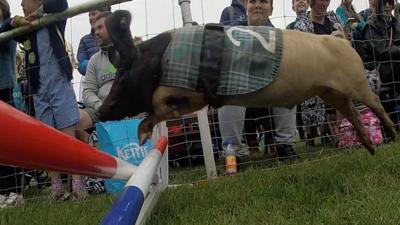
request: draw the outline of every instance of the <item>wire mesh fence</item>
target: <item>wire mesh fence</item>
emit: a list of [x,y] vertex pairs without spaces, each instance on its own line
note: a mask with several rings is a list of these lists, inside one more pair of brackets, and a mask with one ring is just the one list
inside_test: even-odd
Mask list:
[[[176,185],[200,182],[207,179],[198,121],[196,115],[185,115],[181,119],[171,120],[167,122],[169,137],[169,184]],[[249,168],[274,168],[286,163],[277,157],[277,144],[275,140],[276,131],[273,120],[280,115],[274,115],[269,108],[256,117],[248,116],[244,119],[245,128],[242,137],[242,146],[237,155],[238,171],[243,171]],[[302,122],[302,107],[298,105],[296,114],[297,118],[295,140],[292,147],[301,159],[295,162],[300,164],[302,160],[318,160],[321,155],[326,156],[333,155],[338,151],[345,151],[344,146],[340,146],[340,141],[343,137],[343,131],[346,124],[341,115],[324,106],[324,111],[329,112],[324,118],[323,122],[312,124],[306,124]],[[6,207],[24,201],[33,201],[37,199],[49,198],[51,184],[48,172],[32,170],[25,168],[0,167],[0,207]],[[164,30],[179,28],[181,23],[177,1],[171,1],[171,5],[163,11],[153,10],[160,7],[159,2],[148,0],[138,0],[131,3],[125,3],[113,7],[113,9],[131,9],[134,14],[134,20],[140,21],[138,26],[133,25],[134,33],[145,40],[155,36]],[[387,103],[392,120],[399,121],[400,106],[398,93],[399,73],[400,69],[398,65],[400,61],[398,57],[390,54],[385,58],[380,58],[372,48],[371,59],[366,66],[373,64],[372,69],[382,64],[390,64],[388,80],[382,81],[382,85],[386,88],[391,88],[391,92],[385,92],[385,88],[379,92],[382,103]],[[211,109],[207,112],[212,140],[212,147],[219,177],[225,175],[225,156],[220,129],[217,109]],[[224,7],[228,6],[230,2],[218,3],[218,8],[212,0],[192,1],[193,19],[201,24],[212,22],[217,22]],[[33,94],[26,80],[25,60],[22,53],[25,47],[20,44],[17,65],[17,81],[23,91],[28,114],[35,117],[32,96]],[[291,9],[292,0],[284,0],[275,2],[274,12],[271,20],[277,27],[284,28],[296,18]],[[76,50],[82,33],[80,25],[86,16],[70,19],[65,35],[68,42],[73,43],[69,53],[70,61],[76,62]],[[86,178],[86,188],[93,194],[104,192],[103,181],[96,178]],[[74,67],[74,78],[72,82],[76,95],[80,97],[82,77],[76,70],[76,63],[72,63]],[[400,48],[400,40],[395,37],[386,36],[385,38],[369,40],[375,43],[391,43],[394,48]],[[66,188],[70,189],[72,178],[68,175],[63,175],[63,182]],[[368,0],[356,2],[360,10],[368,7]],[[90,145],[97,146],[97,140],[94,132],[90,139]],[[354,45],[364,45],[367,41],[353,41]],[[339,2],[332,1],[330,9],[335,9]],[[23,199],[10,194],[17,193],[23,196]],[[158,25],[161,18],[165,18],[162,26]],[[390,34],[391,30],[386,28],[385,33]],[[140,27],[140,31],[136,31],[136,27]],[[86,34],[90,31],[88,25]],[[13,96],[10,91],[9,96]]]

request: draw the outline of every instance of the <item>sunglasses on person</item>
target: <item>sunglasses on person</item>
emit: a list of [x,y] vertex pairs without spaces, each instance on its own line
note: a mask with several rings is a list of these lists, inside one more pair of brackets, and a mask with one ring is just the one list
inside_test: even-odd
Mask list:
[[387,5],[385,4],[389,3],[389,5],[394,5],[394,0],[383,0],[383,5]]

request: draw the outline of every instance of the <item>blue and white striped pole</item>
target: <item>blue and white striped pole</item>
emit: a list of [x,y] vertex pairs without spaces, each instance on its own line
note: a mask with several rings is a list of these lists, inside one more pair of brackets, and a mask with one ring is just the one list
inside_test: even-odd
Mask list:
[[130,225],[135,224],[144,201],[144,199],[148,192],[154,177],[155,172],[158,166],[167,145],[167,137],[160,137],[154,146],[153,149],[140,164],[133,175],[131,176],[118,199],[113,205],[111,209],[103,219],[100,225]]

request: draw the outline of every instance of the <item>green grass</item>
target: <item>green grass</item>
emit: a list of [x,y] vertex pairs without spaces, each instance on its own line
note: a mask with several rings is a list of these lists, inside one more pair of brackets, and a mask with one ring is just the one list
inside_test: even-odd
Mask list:
[[[301,162],[289,165],[285,164],[275,167],[252,166],[238,176],[226,177],[205,183],[188,187],[171,188],[162,193],[156,208],[148,224],[172,224],[176,225],[209,224],[253,224],[290,225],[319,224],[346,225],[350,224],[371,225],[389,225],[400,224],[400,144],[381,146],[376,155],[372,157],[364,150],[330,152],[312,157],[307,157]],[[83,202],[68,202],[56,204],[51,204],[46,201],[37,201],[12,209],[0,210],[0,224],[81,224],[97,224],[112,205],[113,197],[104,195],[91,198]],[[188,168],[183,174],[190,174]],[[190,175],[186,175],[186,179],[190,180]]]
[[37,200],[32,202],[29,202],[20,207],[5,209],[0,209],[0,225],[75,225],[98,224],[101,219],[106,213],[111,206],[115,198],[105,195],[101,196],[91,197],[87,200],[79,202],[73,202],[51,203],[46,199]]
[[330,224],[334,225],[343,224],[400,224],[400,161],[398,149],[398,145],[389,145],[381,148],[373,158],[364,151],[345,151],[312,161],[306,161],[273,169],[256,169],[250,170],[237,177],[228,178],[189,188],[171,189],[163,194],[149,224],[293,224]]

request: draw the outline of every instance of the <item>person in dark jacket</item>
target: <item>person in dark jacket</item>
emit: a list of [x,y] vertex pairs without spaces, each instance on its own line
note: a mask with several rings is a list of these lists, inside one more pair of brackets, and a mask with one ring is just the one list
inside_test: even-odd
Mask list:
[[90,33],[82,37],[80,41],[77,55],[77,59],[79,64],[78,66],[78,70],[80,74],[85,75],[86,74],[86,70],[90,57],[100,50],[100,49],[96,41],[96,38],[94,32],[94,22],[96,17],[99,13],[107,11],[111,11],[111,6],[108,6],[101,8],[89,12],[89,21],[91,26],[91,30]]
[[[16,42],[12,40],[4,43],[0,44],[0,69],[1,67],[0,76],[0,100],[1,100],[12,105],[12,90],[14,82],[13,81],[15,78]],[[8,2],[5,0],[0,0],[0,33],[2,29],[3,31],[5,26],[4,22],[10,18],[10,14]]]
[[395,124],[399,123],[397,116],[394,112],[396,106],[400,105],[397,101],[398,96],[400,93],[400,86],[398,82],[400,82],[400,26],[397,18],[392,15],[392,12],[394,8],[394,0],[378,0],[376,11],[376,15],[370,17],[364,30],[365,38],[366,39],[362,47],[357,49],[366,65],[366,68],[370,70],[378,67],[380,78],[382,83],[379,96],[387,113],[389,113],[391,118]]
[[373,15],[374,12],[376,8],[376,0],[369,0],[369,8],[361,11],[360,13],[359,11],[359,16],[360,14],[365,22],[366,22],[371,15]]
[[240,25],[244,25],[247,23],[246,14],[245,3],[246,5],[246,0],[232,0],[231,6],[226,7],[222,12],[220,19],[220,24],[225,25],[233,26]]
[[[0,44],[0,100],[5,102],[13,106],[13,102],[12,94],[15,76],[16,74],[15,68],[16,58],[16,41],[11,40]],[[0,165],[0,195],[7,195],[13,193],[11,192],[20,193],[21,191],[21,175],[18,173],[21,169],[13,167],[5,166]],[[4,22],[10,18],[10,8],[7,0],[0,0],[0,34],[4,27]]]
[[[244,126],[243,120],[245,116],[246,108],[239,106],[223,106],[218,109],[218,115],[219,129],[221,134],[222,140],[222,145],[225,150],[229,142],[230,143],[236,145],[242,150],[242,137]],[[242,25],[246,24],[246,17],[245,0],[232,0],[231,5],[227,7],[222,11],[219,24],[229,26]],[[239,158],[241,155],[239,151],[236,154]],[[240,161],[240,158],[237,159]]]
[[397,20],[400,20],[400,2],[396,3],[394,10],[394,18],[395,16]]

